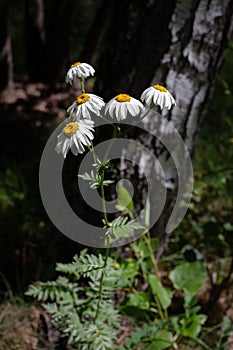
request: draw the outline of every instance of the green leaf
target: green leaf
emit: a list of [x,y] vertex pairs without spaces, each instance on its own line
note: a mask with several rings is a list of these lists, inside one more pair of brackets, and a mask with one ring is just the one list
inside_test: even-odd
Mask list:
[[140,265],[135,264],[135,260],[130,258],[129,258],[124,261],[123,261],[121,265],[122,275],[127,279],[131,278],[137,275],[138,274],[139,266]]
[[170,317],[170,320],[173,326],[176,333],[179,334],[180,334],[181,325],[180,324],[180,316],[174,316]]
[[124,237],[129,237],[135,229],[136,230],[140,230],[144,229],[144,226],[134,220],[132,220],[128,221],[128,218],[119,216],[119,217],[112,221],[111,226],[112,227],[104,226],[104,228],[108,228],[105,234],[109,236],[110,238],[114,239]]
[[123,212],[131,211],[133,209],[134,205],[132,198],[129,193],[127,189],[124,187],[122,183],[119,183],[117,187],[117,191],[118,193],[116,209]]
[[151,287],[153,295],[156,295],[158,298],[160,302],[163,309],[165,310],[170,306],[172,297],[172,293],[170,289],[166,288],[165,289],[159,280],[158,280],[157,276],[150,274],[149,277],[149,283]]
[[190,262],[192,263],[187,262],[189,263],[184,263],[179,265],[172,270],[169,274],[169,278],[173,283],[174,287],[179,290],[183,290],[188,293],[194,294],[195,293],[204,285],[206,277],[206,270],[204,266],[201,262]]
[[[148,247],[145,241],[146,240],[139,240],[137,244],[133,248],[138,259],[142,258],[146,258],[150,257],[150,253],[148,249]],[[154,252],[155,252],[158,250],[159,242],[158,238],[152,237],[154,238],[150,238],[151,245]]]
[[146,350],[161,350],[166,349],[171,347],[172,343],[173,337],[172,333],[165,330],[160,330],[162,331],[158,331],[153,338],[153,340],[150,344],[150,345],[146,347]]
[[201,330],[201,326],[204,324],[207,318],[207,316],[202,314],[198,315],[192,315],[184,324],[181,328],[181,333],[184,337],[185,336],[192,338],[196,338],[199,334]]
[[127,300],[126,304],[128,308],[128,306],[135,307],[139,309],[145,310],[149,310],[150,305],[149,302],[149,297],[147,293],[141,292],[137,292],[135,293],[129,294]]
[[144,223],[146,228],[149,228],[150,224],[150,203],[149,199],[147,199],[144,211]]
[[[132,339],[134,344],[135,344],[139,343],[141,339],[141,335],[140,332],[133,332],[131,333],[131,337]],[[143,331],[142,334],[143,336]]]
[[233,232],[233,226],[230,222],[226,222],[223,226],[226,231]]
[[185,295],[184,296],[184,308],[189,310],[194,308],[198,301],[197,297],[195,295],[191,294],[187,294]]
[[132,343],[132,339],[130,338],[126,338],[125,343],[126,347],[129,348],[130,348]]
[[136,279],[135,275],[136,276],[138,274],[139,266],[138,264],[135,264],[135,260],[129,258],[122,262],[121,265],[120,270],[121,268],[121,275],[119,283],[122,288],[126,287],[128,288],[134,284]]
[[233,327],[232,324],[231,320],[228,316],[224,316],[222,321],[222,325],[221,329],[223,333],[224,332],[227,330],[232,328]]

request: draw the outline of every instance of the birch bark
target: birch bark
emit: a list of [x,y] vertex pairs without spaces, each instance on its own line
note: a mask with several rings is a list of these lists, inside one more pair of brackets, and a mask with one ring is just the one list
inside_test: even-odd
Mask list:
[[[225,51],[232,33],[233,15],[233,0],[161,0],[151,1],[126,1],[115,4],[115,15],[111,26],[108,31],[108,38],[105,52],[100,61],[100,82],[97,88],[102,96],[108,99],[121,92],[128,93],[137,98],[147,86],[158,84],[166,86],[176,98],[177,106],[170,111],[163,111],[162,115],[169,120],[176,127],[183,139],[191,155],[193,155],[196,139],[204,117],[208,108],[208,103],[212,95],[215,81],[223,60]],[[158,253],[158,258],[161,256],[169,240],[170,234],[165,232],[165,228],[176,198],[178,181],[176,170],[170,156],[157,140],[138,131],[134,136],[154,151],[162,165],[166,180],[165,186],[168,190],[166,202],[163,212],[154,228],[154,232],[160,237],[161,244]],[[150,119],[150,128],[160,127],[160,133],[163,125],[158,126],[156,120]],[[130,177],[136,177],[131,168]],[[155,165],[146,163],[153,170]],[[138,192],[143,191],[139,183]],[[122,169],[128,166],[123,165]]]

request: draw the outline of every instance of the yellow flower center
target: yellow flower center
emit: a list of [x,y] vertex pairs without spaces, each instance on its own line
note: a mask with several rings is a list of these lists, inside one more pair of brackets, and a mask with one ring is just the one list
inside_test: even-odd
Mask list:
[[72,64],[71,67],[72,68],[73,68],[80,65],[82,63],[80,62],[76,62]]
[[168,90],[164,87],[160,85],[157,84],[157,85],[152,86],[157,90],[161,91],[162,92],[167,92]]
[[70,122],[72,123],[68,123],[63,130],[63,131],[65,135],[65,136],[70,137],[71,137],[77,132],[78,128],[78,123],[76,122]]
[[91,97],[87,94],[83,93],[83,94],[77,97],[77,102],[79,105],[84,103],[88,101],[90,98]]
[[128,102],[132,99],[131,98],[128,94],[120,94],[116,96],[115,99],[117,102]]

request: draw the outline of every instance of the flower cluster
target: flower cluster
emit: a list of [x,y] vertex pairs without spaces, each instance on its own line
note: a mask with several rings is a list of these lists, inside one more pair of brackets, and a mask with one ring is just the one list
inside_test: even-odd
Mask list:
[[[102,98],[93,94],[82,92],[76,99],[68,109],[67,111],[69,115],[68,121],[62,131],[58,136],[57,144],[55,149],[57,153],[61,153],[65,159],[70,148],[73,155],[82,154],[85,150],[85,147],[90,147],[94,136],[93,134],[94,130],[94,123],[91,116],[95,115],[99,116],[105,104]],[[93,67],[86,63],[77,62],[72,64],[65,77],[65,81],[70,84],[74,83],[78,78],[83,85],[86,78],[94,75],[95,71]]]
[[176,105],[174,98],[166,88],[160,85],[155,85],[146,89],[141,96],[141,102],[127,94],[123,93],[119,94],[109,101],[106,106],[102,98],[94,94],[85,92],[84,85],[85,79],[94,75],[95,71],[93,67],[86,63],[77,62],[72,64],[65,77],[65,81],[70,84],[74,83],[79,78],[82,88],[82,94],[77,97],[67,111],[69,115],[66,125],[58,136],[58,139],[56,149],[57,153],[61,153],[65,158],[70,148],[73,154],[76,155],[85,151],[85,146],[90,147],[92,143],[94,128],[93,116],[97,116],[102,117],[101,113],[103,111],[105,115],[115,119],[120,122],[130,116],[135,117],[141,115],[144,109],[143,102],[147,107],[152,108],[156,105],[159,105],[161,109],[165,107],[169,109],[174,105]]

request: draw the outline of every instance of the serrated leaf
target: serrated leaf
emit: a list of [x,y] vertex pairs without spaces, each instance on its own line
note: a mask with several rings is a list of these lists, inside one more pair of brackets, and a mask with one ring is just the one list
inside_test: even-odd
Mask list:
[[129,222],[127,217],[119,217],[112,221],[111,226],[111,227],[104,226],[104,228],[107,228],[107,230],[105,234],[110,236],[112,238],[117,239],[115,238],[129,237],[132,233],[135,230],[144,229],[144,227],[139,223],[134,220],[130,220]]
[[107,186],[114,183],[114,181],[112,180],[104,180],[103,182],[103,186]]

